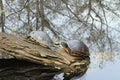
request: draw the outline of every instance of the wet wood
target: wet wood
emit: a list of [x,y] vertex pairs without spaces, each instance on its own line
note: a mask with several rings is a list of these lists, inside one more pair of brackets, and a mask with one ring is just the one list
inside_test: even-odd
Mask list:
[[87,68],[89,64],[90,63],[89,58],[87,58],[83,60],[81,60],[78,58],[71,56],[65,52],[62,48],[56,48],[56,51],[52,51],[49,49],[45,49],[47,48],[42,47],[39,45],[33,44],[28,42],[27,39],[26,39],[22,37],[18,37],[8,34],[4,33],[0,33],[0,52],[14,56],[15,58],[25,60],[36,63],[43,65],[47,67],[49,67],[49,69],[53,68],[58,70],[59,71],[63,71],[67,76],[73,74],[71,75],[75,74],[79,74],[85,72],[86,72]]
[[38,63],[33,63],[28,61],[15,59],[16,58],[11,58],[13,59],[0,59],[0,80],[50,80],[52,79],[54,75],[58,73],[58,72],[57,68],[56,71],[53,67],[53,69],[51,68],[50,70],[50,67],[45,67],[44,65],[36,64]]

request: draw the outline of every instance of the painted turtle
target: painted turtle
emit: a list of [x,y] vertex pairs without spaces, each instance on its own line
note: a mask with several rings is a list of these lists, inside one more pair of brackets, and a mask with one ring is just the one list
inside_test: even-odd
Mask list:
[[70,40],[66,42],[62,42],[61,44],[66,52],[70,54],[72,56],[79,57],[79,56],[83,57],[87,57],[88,56],[89,58],[89,49],[88,48],[82,41],[78,40]]
[[46,33],[43,31],[39,31],[41,30],[37,31],[32,31],[30,34],[30,39],[33,41],[35,41],[41,45],[42,47],[49,48],[52,50],[56,49],[55,48],[54,45],[54,43],[47,33]]

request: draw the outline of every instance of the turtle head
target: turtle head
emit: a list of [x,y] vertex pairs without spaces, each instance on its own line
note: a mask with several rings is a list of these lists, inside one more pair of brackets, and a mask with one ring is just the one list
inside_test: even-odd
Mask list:
[[64,50],[72,56],[77,57],[81,57],[79,58],[84,57],[89,57],[89,52],[88,48],[82,41],[78,40],[70,40],[68,41],[66,42],[68,43],[62,42],[61,45],[63,46]]
[[61,44],[64,49],[68,54],[69,52],[70,54],[71,50],[68,45],[67,43],[63,42],[61,42]]
[[68,48],[68,47],[67,43],[63,42],[61,42],[61,44],[63,47],[64,48]]

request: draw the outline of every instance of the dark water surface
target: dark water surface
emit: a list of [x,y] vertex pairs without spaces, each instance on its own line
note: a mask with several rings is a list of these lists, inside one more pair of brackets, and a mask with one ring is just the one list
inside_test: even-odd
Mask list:
[[[89,68],[84,76],[80,77],[73,78],[70,80],[120,80],[120,54],[118,53],[116,54],[92,54],[91,57],[91,63],[89,67]],[[38,65],[37,65],[34,67],[38,69],[35,70],[37,70],[34,74],[34,75],[39,76],[41,70],[40,69]],[[58,78],[55,80],[63,80],[64,77],[62,75],[64,74],[60,74]],[[28,72],[27,73],[24,73],[28,75],[28,73],[29,73],[29,76],[26,77],[28,77],[33,74],[32,72],[32,74]],[[23,80],[28,80],[28,78],[26,79],[24,78]],[[27,67],[30,68],[30,66]],[[27,69],[28,68],[24,69],[27,70]],[[7,77],[6,80],[8,80]],[[19,80],[18,77],[17,80]],[[25,64],[28,65],[30,64]],[[11,64],[10,62],[9,64]],[[0,65],[1,67],[1,63]],[[21,72],[21,69],[20,70]]]

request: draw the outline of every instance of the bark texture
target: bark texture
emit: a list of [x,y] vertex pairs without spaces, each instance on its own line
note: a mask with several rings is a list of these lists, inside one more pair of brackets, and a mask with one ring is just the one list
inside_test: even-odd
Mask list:
[[77,57],[78,58],[71,56],[65,52],[62,48],[56,48],[56,51],[51,51],[50,49],[46,49],[46,48],[40,46],[40,45],[29,43],[29,41],[25,38],[21,37],[17,37],[9,34],[4,33],[0,33],[0,52],[4,53],[8,53],[6,54],[11,55],[18,59],[27,60],[27,61],[36,63],[41,65],[45,67],[49,70],[54,70],[60,72],[64,72],[66,77],[71,77],[77,75],[83,75],[86,71],[90,62],[89,58],[87,58],[83,60],[81,60]]

